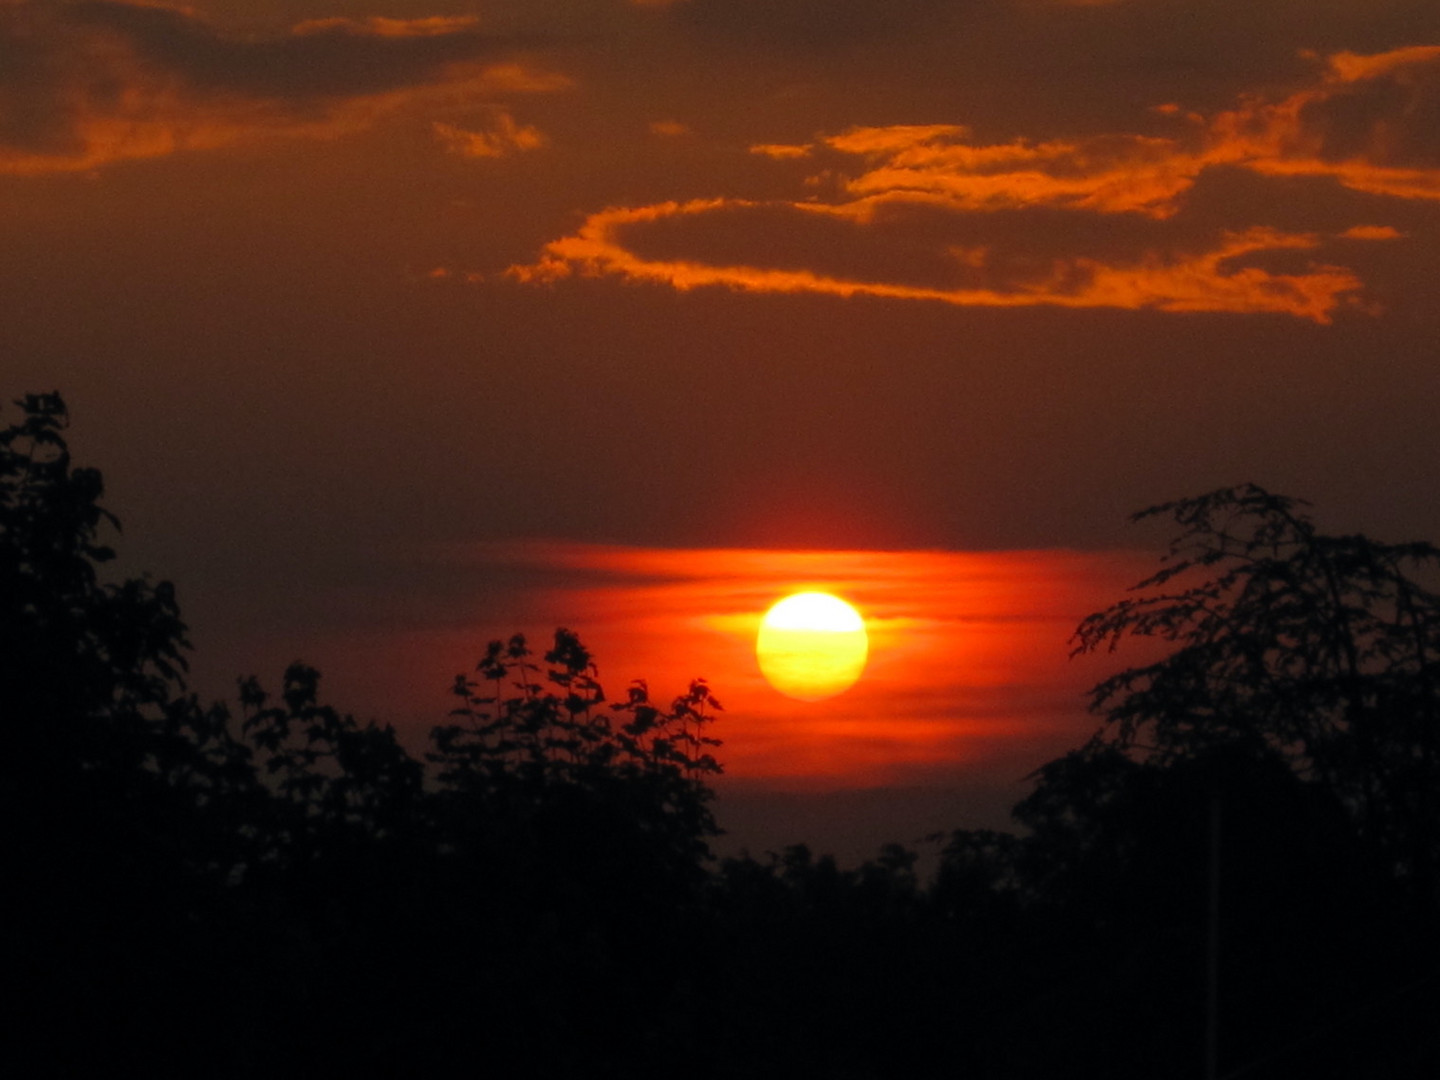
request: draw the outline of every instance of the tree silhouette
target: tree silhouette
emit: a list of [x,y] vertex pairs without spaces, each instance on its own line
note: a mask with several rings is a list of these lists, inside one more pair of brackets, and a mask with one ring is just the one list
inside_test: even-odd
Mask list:
[[698,888],[703,864],[710,856],[707,840],[717,834],[707,778],[722,771],[710,750],[720,742],[704,733],[720,705],[703,680],[697,680],[665,710],[651,703],[645,682],[634,682],[621,702],[607,703],[593,659],[576,634],[561,627],[544,659],[543,673],[522,635],[492,642],[475,669],[484,681],[457,676],[452,690],[459,700],[450,724],[432,729],[429,761],[439,767],[436,806],[452,843],[462,846],[482,841],[548,853],[558,844],[570,849],[554,866],[612,877],[619,871],[647,881],[652,898]]
[[1077,1014],[1082,1026],[1054,1032],[1070,1048],[1105,1046],[1109,1075],[1153,1075],[1160,1060],[1198,1062],[1208,1042],[1214,1066],[1266,1075],[1424,1074],[1391,1062],[1417,1046],[1414,1031],[1381,1050],[1370,1035],[1379,1003],[1434,976],[1436,957],[1434,750],[1440,599],[1423,584],[1440,564],[1440,551],[1426,543],[1390,545],[1363,537],[1322,535],[1294,500],[1248,485],[1152,507],[1135,518],[1169,515],[1181,526],[1159,572],[1136,586],[1137,594],[1083,620],[1075,635],[1076,653],[1113,649],[1126,637],[1151,637],[1173,646],[1163,657],[1104,679],[1089,695],[1105,726],[1089,743],[1041,768],[1034,792],[1014,809],[1024,830],[1012,860],[1030,934],[1053,945],[1048,982],[1064,997],[1087,986],[1115,1008]]
[[[6,779],[44,789],[84,771],[126,771],[143,761],[150,748],[144,736],[183,685],[185,634],[171,585],[140,580],[103,584],[98,568],[115,557],[113,549],[99,541],[102,526],[118,527],[115,518],[97,505],[104,486],[97,470],[73,467],[63,434],[69,419],[59,394],[29,395],[20,402],[25,419],[0,432],[0,594],[7,598],[0,616],[0,688],[25,767]],[[54,737],[59,724],[64,724],[64,739]]]
[[[0,432],[0,707],[7,745],[0,768],[0,810],[11,913],[4,932],[15,983],[26,987],[18,1027],[34,1040],[51,1039],[56,1067],[84,1065],[90,1054],[126,1053],[145,1042],[177,1055],[206,1022],[201,997],[191,992],[209,950],[206,926],[234,871],[250,854],[245,815],[256,790],[244,751],[230,734],[226,710],[202,705],[185,689],[187,634],[171,584],[147,579],[105,580],[105,566],[115,555],[102,533],[118,530],[118,521],[99,505],[104,486],[98,470],[74,467],[65,438],[69,415],[60,395],[31,394],[17,402],[23,417]],[[56,1026],[75,1016],[89,1019],[93,1039],[69,1038]],[[155,1038],[162,1014],[175,1030],[167,1041]]]
[[1172,516],[1181,528],[1160,571],[1134,588],[1151,594],[1126,599],[1084,620],[1076,632],[1076,653],[1115,647],[1124,636],[1155,636],[1177,647],[1160,661],[1123,671],[1096,685],[1090,697],[1114,744],[1161,764],[1219,747],[1281,757],[1301,777],[1315,781],[1343,799],[1363,837],[1384,850],[1424,903],[1435,904],[1440,774],[1440,596],[1420,582],[1440,568],[1440,550],[1428,543],[1385,544],[1360,535],[1332,537],[1318,532],[1299,502],[1248,484],[1153,507],[1134,517]]
[[[412,1068],[448,1075],[459,1061],[510,1054],[527,1063],[512,1075],[579,1075],[594,1065],[671,1061],[694,1037],[694,1015],[669,1009],[632,1016],[633,1002],[673,999],[695,967],[674,945],[696,937],[714,822],[708,778],[719,772],[708,727],[720,705],[702,680],[662,709],[639,682],[616,704],[605,702],[590,655],[573,632],[558,630],[543,676],[520,635],[492,646],[478,666],[484,684],[458,679],[456,720],[433,733],[433,778],[387,726],[360,723],[320,700],[318,671],[294,663],[273,698],[254,677],[240,681],[239,710],[203,705],[184,687],[189,645],[172,586],[147,579],[106,580],[116,519],[102,508],[99,471],[74,467],[65,438],[69,413],[57,393],[22,398],[20,420],[0,432],[0,705],[8,744],[0,774],[3,850],[12,910],[2,935],[12,977],[27,990],[15,1016],[24,1046],[62,1073],[110,1067],[117,1058],[165,1075],[392,1075]],[[383,1024],[372,1016],[376,986],[389,993]]]
[[241,728],[253,751],[260,775],[267,779],[267,819],[262,834],[268,846],[261,859],[286,865],[336,853],[354,845],[384,843],[412,832],[423,813],[423,766],[402,748],[392,727],[370,723],[365,725],[319,701],[319,671],[297,662],[286,670],[280,700],[274,704],[254,676],[240,680]]

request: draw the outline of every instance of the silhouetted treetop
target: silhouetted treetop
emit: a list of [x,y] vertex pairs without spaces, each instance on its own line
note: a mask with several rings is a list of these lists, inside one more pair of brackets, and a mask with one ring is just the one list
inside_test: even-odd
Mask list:
[[[458,674],[452,689],[459,701],[450,724],[433,728],[427,759],[438,767],[439,804],[452,828],[473,836],[471,822],[507,822],[506,845],[522,834],[528,844],[572,844],[580,835],[591,838],[569,861],[578,867],[608,850],[618,865],[645,866],[652,880],[686,878],[696,883],[695,872],[710,852],[706,840],[719,832],[709,805],[714,795],[706,780],[722,770],[711,751],[720,742],[706,733],[720,705],[704,680],[696,680],[665,709],[652,702],[644,680],[632,681],[623,700],[607,703],[592,656],[571,630],[557,629],[552,646],[538,663],[523,634],[491,642],[475,669],[480,679]],[[606,821],[604,839],[594,833]]]
[[1429,892],[1437,859],[1436,788],[1440,778],[1440,596],[1429,585],[1440,565],[1440,549],[1424,541],[1391,545],[1360,535],[1330,536],[1318,531],[1299,501],[1247,484],[1148,508],[1134,518],[1171,516],[1180,527],[1157,573],[1134,587],[1137,594],[1083,620],[1075,635],[1075,653],[1114,648],[1126,636],[1155,637],[1175,646],[1160,660],[1116,673],[1091,690],[1091,708],[1105,718],[1107,740],[1161,763],[1221,749],[1278,755],[1302,776],[1324,785],[1345,800],[1364,835],[1389,850],[1401,873],[1423,879]]
[[[59,394],[31,394],[16,402],[24,417],[0,432],[0,594],[6,598],[0,614],[0,698],[16,716],[59,715],[85,730],[101,715],[123,725],[123,716],[163,707],[182,688],[188,643],[172,585],[143,579],[102,583],[98,567],[114,558],[114,550],[100,538],[105,525],[118,529],[117,519],[99,505],[104,485],[98,470],[73,467],[64,436],[69,415]],[[103,740],[102,732],[91,729],[88,736]]]

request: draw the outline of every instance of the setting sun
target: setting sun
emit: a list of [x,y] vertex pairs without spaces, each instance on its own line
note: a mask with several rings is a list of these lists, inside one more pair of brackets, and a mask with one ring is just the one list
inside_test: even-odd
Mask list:
[[765,615],[757,638],[756,655],[763,675],[776,690],[789,697],[805,701],[817,701],[843,693],[857,681],[865,666],[868,653],[868,638],[863,619],[854,607],[836,597],[819,591],[794,594],[775,604]]

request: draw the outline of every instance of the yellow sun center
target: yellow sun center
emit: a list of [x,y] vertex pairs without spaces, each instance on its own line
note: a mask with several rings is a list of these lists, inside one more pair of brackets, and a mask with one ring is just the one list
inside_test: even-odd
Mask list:
[[790,595],[772,606],[762,620],[756,644],[757,659],[764,677],[781,693],[800,700],[815,701],[841,694],[857,681],[865,666],[868,653],[868,638],[862,616],[848,603],[827,593],[807,592]]

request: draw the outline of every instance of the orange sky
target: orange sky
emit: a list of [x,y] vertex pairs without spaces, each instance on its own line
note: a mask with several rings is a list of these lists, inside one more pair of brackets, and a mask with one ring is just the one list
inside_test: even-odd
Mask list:
[[[1024,746],[1076,739],[1081,690],[1095,678],[1093,664],[1067,665],[1067,638],[1083,615],[1107,604],[1142,574],[1149,558],[1044,551],[992,553],[633,549],[574,545],[522,545],[492,551],[495,562],[594,575],[594,583],[536,588],[529,597],[541,626],[565,615],[596,652],[611,695],[622,693],[629,678],[645,677],[656,694],[668,700],[696,676],[707,678],[727,708],[714,733],[725,738],[724,761],[740,782],[762,780],[790,787],[865,787],[961,773],[998,755],[1013,756],[1012,742]],[[835,593],[861,610],[870,639],[870,657],[862,680],[848,692],[822,702],[794,702],[768,687],[753,655],[760,618],[773,603],[791,593],[813,589]]]
[[[455,673],[471,673],[487,642],[522,630],[539,657],[556,626],[580,628],[610,701],[623,699],[631,679],[645,679],[654,700],[666,703],[697,677],[706,679],[724,707],[709,733],[722,740],[721,819],[740,817],[739,841],[761,848],[805,838],[776,823],[752,820],[769,795],[889,792],[892,812],[861,829],[870,849],[889,839],[948,827],[927,789],[961,790],[986,824],[1000,825],[1034,767],[1082,743],[1099,724],[1085,709],[1084,691],[1119,664],[1137,664],[1148,655],[1134,647],[1117,656],[1069,658],[1069,638],[1082,617],[1111,603],[1156,566],[1153,553],[1040,550],[998,552],[664,549],[558,542],[507,542],[432,551],[429,558],[449,568],[456,587],[455,618],[433,618],[433,607],[403,595],[370,596],[310,635],[279,636],[259,627],[223,649],[262,670],[277,668],[292,648],[320,667],[343,708],[363,707],[392,720],[416,750],[452,704],[446,693]],[[755,661],[755,640],[764,611],[791,592],[829,591],[855,605],[866,621],[871,653],[860,682],[839,696],[817,702],[792,701],[769,686]],[[465,602],[465,579],[517,576],[504,595]]]
[[[197,677],[223,691],[232,675],[302,656],[328,667],[337,698],[421,716],[397,702],[464,655],[470,635],[568,624],[594,643],[604,671],[662,680],[689,662],[708,668],[733,716],[732,773],[779,786],[925,783],[952,792],[973,766],[992,779],[1015,771],[998,749],[1053,726],[1083,680],[1062,662],[1070,621],[1112,597],[1118,551],[1155,550],[1165,534],[1126,526],[1136,508],[1246,480],[1314,501],[1321,526],[1397,540],[1439,537],[1440,385],[1440,5],[1421,0],[262,0],[0,2],[0,368],[4,398],[58,387],[74,408],[76,456],[105,469],[130,568],[175,578],[199,648]],[[892,552],[835,573],[896,629],[861,688],[818,713],[777,713],[737,644],[800,552]],[[743,581],[713,576],[713,552],[774,552]],[[694,656],[672,652],[682,617]]]

